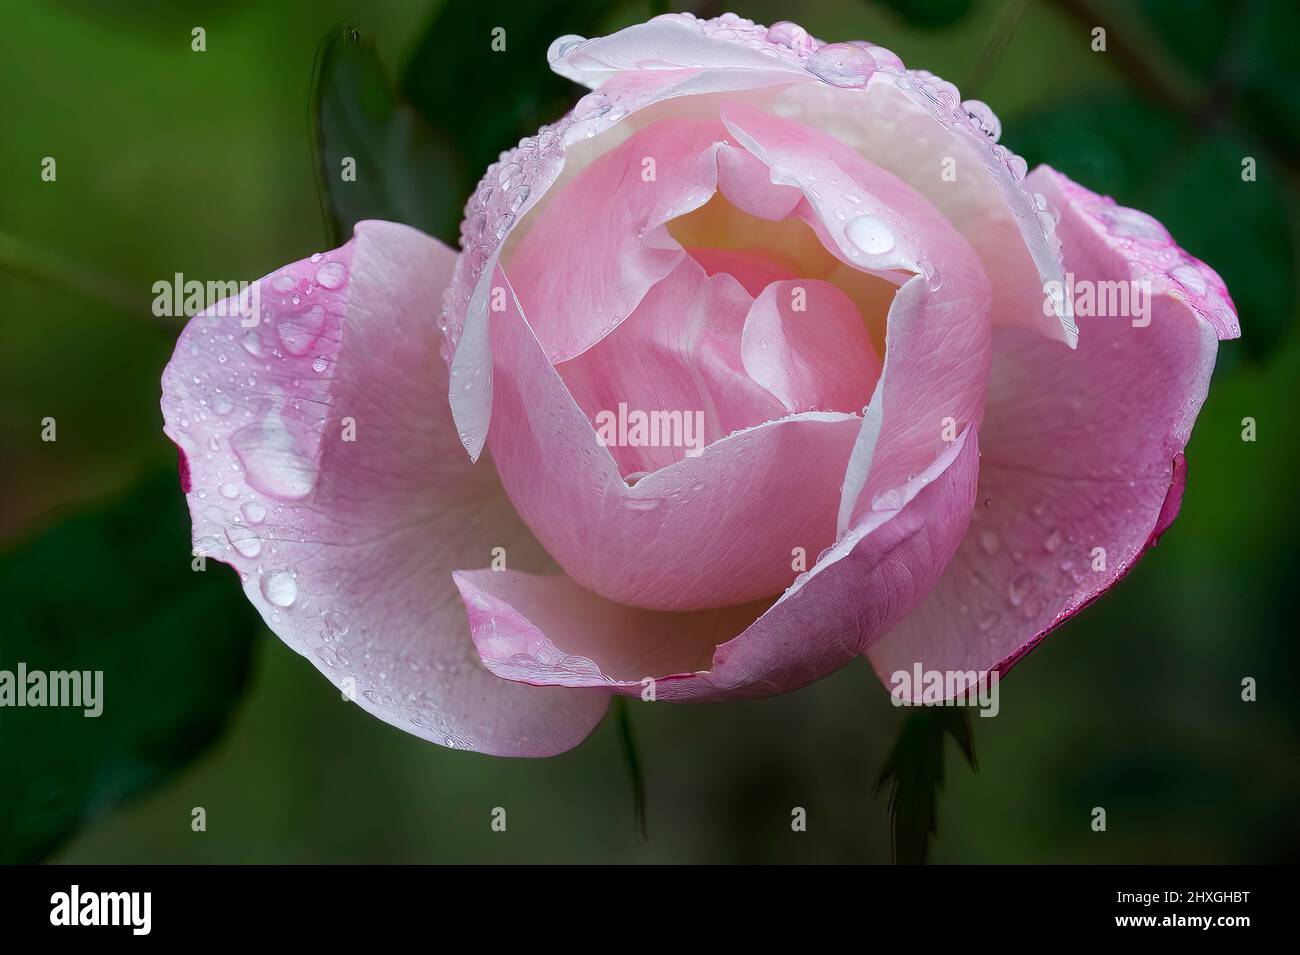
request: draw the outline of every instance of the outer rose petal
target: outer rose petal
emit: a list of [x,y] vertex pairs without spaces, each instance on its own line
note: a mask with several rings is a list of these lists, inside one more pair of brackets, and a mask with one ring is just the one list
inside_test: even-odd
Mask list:
[[[263,321],[248,331],[237,315],[199,314],[187,325],[163,377],[164,429],[187,457],[192,481],[188,494],[197,549],[234,566],[269,627],[338,686],[353,690],[360,707],[401,729],[440,744],[502,755],[543,756],[567,750],[588,735],[607,707],[602,695],[569,690],[540,690],[499,680],[482,669],[473,650],[450,574],[455,567],[486,565],[495,546],[506,547],[513,565],[543,569],[550,564],[503,497],[490,461],[470,466],[461,449],[446,406],[447,372],[432,319],[453,267],[454,252],[411,228],[384,222],[364,222],[348,244],[316,261],[302,260],[261,281]],[[355,440],[342,439],[349,421],[355,422]]]
[[973,499],[979,455],[974,434],[968,430],[952,443],[933,465],[906,485],[896,511],[871,513],[765,612],[760,604],[683,613],[643,610],[605,600],[564,578],[479,571],[456,574],[478,650],[487,667],[504,678],[532,684],[599,688],[626,695],[642,694],[646,677],[654,678],[657,700],[707,702],[762,697],[793,690],[830,674],[848,662],[918,602],[937,579],[960,540]]
[[[1134,327],[1129,317],[1082,317],[1078,351],[1016,329],[996,332],[975,516],[961,548],[929,599],[868,652],[882,680],[919,662],[925,670],[1006,670],[1042,638],[1122,577],[1170,525],[1177,513],[1187,470],[1182,452],[1209,384],[1219,339],[1239,335],[1234,309],[1216,273],[1181,250],[1155,219],[1098,196],[1045,166],[1027,179],[1059,210],[1066,265],[1077,281],[1150,280],[1153,299],[1148,327]],[[1104,549],[1104,569],[1100,569],[1097,547]]]
[[[895,54],[864,42],[823,44],[791,22],[767,28],[731,14],[704,21],[687,14],[669,14],[601,38],[564,37],[551,46],[552,69],[616,99],[624,110],[679,96],[714,90],[747,91],[737,98],[763,99],[780,115],[800,120],[827,132],[902,179],[936,204],[973,246],[994,283],[994,322],[1037,328],[1049,336],[1073,343],[1076,331],[1068,316],[1045,315],[1037,306],[1042,282],[1062,278],[1052,221],[1030,187],[1022,186],[1025,162],[996,143],[1001,126],[985,103],[961,100],[957,88],[924,70],[905,70]],[[944,175],[944,162],[951,162],[953,175]]]

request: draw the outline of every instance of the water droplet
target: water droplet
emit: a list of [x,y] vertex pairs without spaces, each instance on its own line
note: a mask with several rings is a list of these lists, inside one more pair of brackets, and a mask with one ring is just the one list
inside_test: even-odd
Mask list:
[[1001,134],[1001,124],[997,117],[988,105],[982,101],[973,99],[964,101],[961,105],[974,124],[993,142],[997,142]]
[[325,314],[324,308],[319,305],[314,305],[301,312],[289,313],[281,316],[276,324],[276,332],[285,351],[294,356],[300,356],[306,353],[319,336],[323,325]]
[[344,284],[347,278],[347,270],[340,262],[328,262],[317,269],[315,277],[318,284],[327,289],[338,289]]
[[1164,241],[1167,236],[1162,226],[1154,219],[1141,211],[1121,206],[1115,206],[1102,215],[1111,232],[1116,235],[1148,241]]
[[220,487],[219,492],[222,496],[228,499],[233,499],[239,495],[238,487],[232,483],[225,483]]
[[315,465],[306,455],[304,441],[292,419],[286,419],[274,412],[265,419],[242,428],[230,437],[230,445],[245,469],[248,486],[269,495],[284,499],[300,499],[311,493],[316,477]]
[[213,409],[216,414],[224,416],[232,411],[234,406],[230,397],[224,394],[217,394],[213,401]]
[[887,253],[894,248],[895,240],[893,232],[889,225],[878,217],[868,214],[859,216],[848,223],[845,230],[846,236],[857,248],[870,255],[879,255]]
[[1207,288],[1206,283],[1197,269],[1189,264],[1182,264],[1170,270],[1170,275],[1186,288],[1196,294],[1204,294]]
[[866,86],[876,68],[876,62],[865,49],[848,43],[832,43],[822,47],[810,55],[805,62],[805,69],[830,85],[846,88],[860,88]]
[[313,360],[313,370],[318,373],[324,373],[328,366],[328,360],[323,356],[319,356]]
[[291,574],[283,570],[266,573],[261,577],[260,584],[261,592],[268,601],[277,607],[288,608],[292,606],[297,598],[298,590],[296,582]]
[[345,616],[339,611],[331,610],[322,614],[322,622],[326,631],[331,637],[336,639],[346,635],[349,630],[349,625]]
[[241,345],[249,354],[260,359],[263,355],[260,338],[255,332],[249,330],[241,339]]
[[247,530],[242,531],[234,531],[227,529],[226,535],[232,547],[241,555],[248,558],[253,558],[260,554],[262,547],[261,539]]
[[220,553],[223,548],[223,546],[217,538],[212,536],[205,536],[198,539],[193,542],[193,554],[203,556],[214,556]]
[[1012,606],[1019,607],[1024,603],[1025,599],[1036,590],[1038,583],[1037,579],[1033,573],[1027,572],[1018,576],[1009,584],[1008,597]]
[[979,534],[979,541],[981,549],[987,555],[991,556],[996,554],[1001,548],[1001,542],[999,537],[993,530],[985,529]]
[[1054,553],[1060,548],[1063,539],[1060,531],[1054,529],[1045,541],[1043,546],[1048,553]]
[[241,511],[245,519],[249,524],[254,525],[262,523],[266,519],[267,509],[263,505],[255,501],[250,501],[241,506]]

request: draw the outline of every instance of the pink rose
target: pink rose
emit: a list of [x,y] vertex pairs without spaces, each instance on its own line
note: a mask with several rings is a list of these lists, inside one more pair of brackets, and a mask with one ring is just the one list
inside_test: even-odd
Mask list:
[[813,682],[865,653],[885,680],[897,670],[1005,671],[1041,638],[1123,576],[1176,517],[1186,474],[1182,450],[1208,387],[1218,340],[1240,334],[1233,306],[1217,274],[1181,250],[1160,224],[1041,167],[1033,172],[997,142],[999,123],[987,107],[869,43],[823,44],[795,25],[668,15],[600,39],[561,38],[551,47],[551,68],[594,89],[562,121],[526,139],[490,168],[468,204],[460,255],[404,225],[365,221],[343,248],[289,265],[260,281],[260,322],[215,310],[191,320],[163,377],[165,428],[187,459],[196,547],[234,566],[271,629],[372,714],[428,740],[495,754],[544,756],[573,747],[593,729],[614,694],[713,702],[777,694]]

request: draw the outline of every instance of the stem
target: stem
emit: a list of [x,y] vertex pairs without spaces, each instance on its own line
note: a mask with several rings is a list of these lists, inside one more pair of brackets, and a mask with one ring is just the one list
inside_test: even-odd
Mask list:
[[646,818],[644,778],[640,759],[631,724],[629,707],[625,697],[615,696],[613,704],[616,711],[622,748],[630,774],[633,787],[635,825],[639,841],[644,842],[648,841]]

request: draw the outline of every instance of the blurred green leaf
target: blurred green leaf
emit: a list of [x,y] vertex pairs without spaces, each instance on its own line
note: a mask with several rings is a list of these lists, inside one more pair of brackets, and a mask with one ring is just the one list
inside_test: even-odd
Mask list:
[[1228,114],[1293,154],[1300,149],[1300,69],[1300,57],[1296,53],[1296,37],[1300,32],[1300,5],[1293,0],[1142,0],[1137,6],[1161,38],[1169,55],[1208,89],[1207,111]]
[[[168,777],[215,741],[246,685],[252,643],[262,624],[227,569],[210,561],[204,572],[191,570],[189,513],[174,471],[152,477],[108,507],[74,515],[0,558],[0,604],[6,608],[6,624],[0,631],[0,669],[15,675],[21,662],[31,671],[102,671],[101,715],[88,718],[81,707],[0,708],[0,766],[4,766],[4,784],[0,788],[0,863],[38,860],[83,825],[116,804]],[[187,829],[191,819],[181,816],[173,825]]]
[[[346,240],[357,221],[373,217],[402,222],[447,241],[453,241],[466,194],[462,162],[443,135],[433,129],[411,106],[397,99],[374,49],[351,27],[333,31],[325,40],[318,57],[312,95],[317,171],[324,212],[334,246]],[[354,180],[345,177],[345,165],[354,166]]]
[[903,723],[897,740],[876,784],[876,791],[890,783],[889,805],[894,861],[900,864],[923,864],[928,856],[931,837],[937,832],[937,799],[944,780],[944,735],[951,735],[958,744],[970,766],[976,768],[972,727],[968,710],[963,707],[923,706],[910,711]]
[[966,16],[974,6],[973,0],[870,0],[873,5],[886,7],[900,16],[911,26],[931,30],[938,30],[950,26]]
[[518,4],[505,11],[489,3],[451,2],[444,4],[410,58],[402,82],[404,93],[437,130],[456,145],[472,177],[460,185],[461,204],[485,168],[497,159],[500,152],[514,147],[521,138],[558,119],[583,91],[573,83],[551,72],[545,55],[552,41],[565,34],[592,35],[593,28],[615,4],[608,0],[571,0],[562,5]]
[[[1182,246],[1221,274],[1239,311],[1243,332],[1241,348],[1257,360],[1274,354],[1292,326],[1296,312],[1296,200],[1287,187],[1282,170],[1230,129],[1200,129],[1163,110],[1126,95],[1072,102],[1008,125],[1003,140],[1032,166],[1046,162],[1088,187],[1158,218]],[[1256,158],[1256,180],[1242,180],[1244,157]]]

